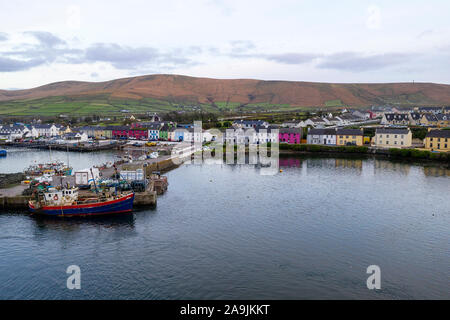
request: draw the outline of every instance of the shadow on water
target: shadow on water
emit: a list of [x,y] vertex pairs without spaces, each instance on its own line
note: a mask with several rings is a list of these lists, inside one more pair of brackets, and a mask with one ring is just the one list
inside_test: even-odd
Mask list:
[[79,228],[81,226],[90,226],[106,228],[113,228],[122,227],[133,229],[135,228],[135,217],[133,212],[131,213],[118,215],[89,217],[72,217],[68,218],[60,217],[55,217],[39,215],[30,215],[30,217],[35,223],[37,228],[42,229],[74,230]]

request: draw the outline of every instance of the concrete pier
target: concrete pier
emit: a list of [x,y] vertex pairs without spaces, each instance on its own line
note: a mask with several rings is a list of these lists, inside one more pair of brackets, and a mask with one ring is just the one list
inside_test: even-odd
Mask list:
[[[174,157],[168,156],[164,156],[157,159],[150,159],[143,161],[136,161],[132,163],[122,164],[117,165],[119,171],[124,170],[136,170],[136,168],[145,168],[145,175],[150,181],[150,186],[148,190],[144,192],[136,192],[133,205],[137,207],[154,206],[157,204],[157,196],[164,193],[167,189],[168,184],[167,177],[153,175],[153,172],[166,172],[178,167],[181,161],[173,161]],[[0,189],[0,211],[13,210],[28,210],[28,201],[31,200],[31,196],[23,196],[22,192],[29,186],[19,185],[11,188]],[[106,168],[101,171],[103,177],[111,177],[114,172],[113,168]]]

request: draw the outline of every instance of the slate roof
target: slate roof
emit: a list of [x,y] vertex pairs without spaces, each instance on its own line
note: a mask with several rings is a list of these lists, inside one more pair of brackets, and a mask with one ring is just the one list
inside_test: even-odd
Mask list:
[[308,131],[308,135],[336,135],[336,130],[334,129],[311,129]]
[[408,129],[390,128],[377,128],[376,130],[376,134],[408,134],[409,132],[409,130]]
[[363,135],[363,131],[358,129],[338,129],[336,134],[339,135],[353,135],[351,136],[361,135],[361,136]]
[[446,138],[450,138],[450,130],[432,130],[427,133],[426,137],[431,137]]

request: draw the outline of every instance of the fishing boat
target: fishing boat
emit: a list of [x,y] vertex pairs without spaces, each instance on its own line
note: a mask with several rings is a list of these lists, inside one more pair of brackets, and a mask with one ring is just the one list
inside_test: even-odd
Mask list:
[[64,162],[58,160],[56,161],[40,164],[35,164],[31,165],[27,168],[24,171],[26,175],[33,176],[40,176],[45,174],[65,176],[68,176],[72,174],[72,168],[66,165]]
[[103,192],[102,194],[83,198],[79,195],[78,188],[74,187],[70,188],[50,188],[46,191],[37,195],[37,199],[28,202],[30,212],[34,214],[41,214],[50,216],[65,217],[80,217],[117,214],[131,212],[133,206],[134,196],[134,192],[117,194],[107,193]]
[[7,155],[7,151],[3,149],[0,149],[0,157],[8,156]]

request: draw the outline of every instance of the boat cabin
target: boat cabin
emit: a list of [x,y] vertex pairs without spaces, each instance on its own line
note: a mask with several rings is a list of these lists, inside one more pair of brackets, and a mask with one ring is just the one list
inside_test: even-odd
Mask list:
[[44,199],[46,204],[51,205],[69,205],[78,200],[78,188],[73,187],[75,188],[64,188],[60,190],[53,188],[49,189],[48,191],[44,193]]

